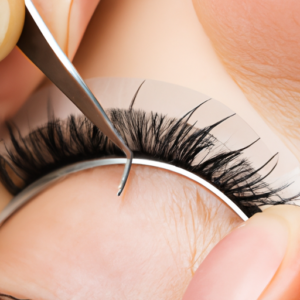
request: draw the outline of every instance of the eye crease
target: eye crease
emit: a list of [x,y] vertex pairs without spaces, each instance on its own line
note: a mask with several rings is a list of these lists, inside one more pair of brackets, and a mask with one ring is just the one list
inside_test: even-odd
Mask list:
[[[188,123],[191,115],[205,103],[203,103],[187,113],[179,120],[152,112],[148,114],[141,110],[135,110],[131,108],[127,110],[112,109],[107,112],[113,124],[120,133],[136,157],[144,157],[169,163],[192,172],[214,185],[236,204],[250,217],[255,213],[261,211],[259,207],[268,204],[282,204],[294,200],[297,196],[290,198],[283,198],[278,194],[287,186],[272,187],[264,181],[269,174],[262,176],[258,173],[269,164],[273,164],[275,169],[274,155],[257,170],[252,167],[250,161],[242,157],[243,151],[252,146],[255,142],[240,149],[231,151],[224,147],[220,150],[220,144],[210,131],[225,122],[230,116],[216,123],[204,128],[198,129],[195,124],[191,125]],[[1,156],[0,179],[8,190],[15,195],[42,176],[67,165],[85,160],[115,156],[123,156],[121,150],[116,147],[93,125],[86,118],[70,116],[67,121],[58,120],[53,117],[46,125],[35,130],[25,137],[15,134],[12,126],[8,125],[12,144],[12,148],[7,150],[7,154]],[[22,187],[17,186],[7,171],[7,163],[12,167],[24,183]],[[200,162],[196,162],[199,156],[203,157]]]

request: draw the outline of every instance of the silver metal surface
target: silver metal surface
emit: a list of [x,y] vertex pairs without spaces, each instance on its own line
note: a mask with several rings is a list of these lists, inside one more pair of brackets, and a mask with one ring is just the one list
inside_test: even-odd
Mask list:
[[63,92],[83,113],[91,122],[95,125],[117,146],[126,154],[127,160],[119,188],[118,195],[120,195],[126,183],[130,169],[133,155],[131,151],[127,146],[120,135],[113,126],[105,112],[100,104],[78,73],[73,65],[65,54],[61,49],[52,35],[33,4],[31,0],[25,0],[26,10],[25,22],[23,31],[17,45],[22,52]]
[[[53,172],[36,181],[15,197],[11,201],[0,214],[0,226],[11,216],[23,206],[44,190],[66,176],[77,172],[102,166],[113,165],[126,164],[128,161],[124,158],[111,158],[107,159],[99,159],[77,163],[60,169]],[[231,200],[224,194],[211,184],[198,176],[190,172],[183,169],[166,163],[144,159],[133,158],[132,163],[136,165],[140,165],[156,167],[176,173],[186,177],[198,183],[206,188],[226,203],[242,220],[246,221],[248,218],[242,210]]]

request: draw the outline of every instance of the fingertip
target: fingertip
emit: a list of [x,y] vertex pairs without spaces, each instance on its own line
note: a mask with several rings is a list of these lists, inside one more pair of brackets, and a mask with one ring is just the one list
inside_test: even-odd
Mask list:
[[71,59],[74,57],[77,50],[80,44],[86,29],[98,5],[101,0],[91,0],[87,1],[83,0],[80,0],[73,3],[70,10],[69,25],[69,33],[67,54]]
[[284,259],[274,277],[259,299],[261,300],[300,299],[300,289],[299,285],[300,275],[300,266],[299,262],[300,250],[300,207],[295,205],[280,205],[276,206],[273,206],[265,210],[263,214],[266,216],[271,216],[285,223],[289,234],[288,247]]
[[277,272],[285,257],[288,246],[289,238],[289,232],[287,224],[284,218],[277,214],[277,210],[270,210],[266,213],[259,213],[255,215],[247,221],[241,226],[235,229],[220,242],[214,248],[205,259],[196,272],[194,277],[189,285],[185,294],[182,300],[216,300],[223,299],[238,300],[242,299],[247,300],[258,299],[270,283]]
[[25,18],[25,5],[24,0],[0,0],[0,61],[4,59],[14,48],[20,36],[22,31]]

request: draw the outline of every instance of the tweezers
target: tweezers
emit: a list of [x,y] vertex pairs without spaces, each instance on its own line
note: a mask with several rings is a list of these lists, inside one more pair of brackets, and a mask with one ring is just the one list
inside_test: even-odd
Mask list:
[[25,0],[26,11],[24,27],[20,38],[17,44],[19,48],[25,55],[31,61],[66,95],[92,123],[96,126],[118,147],[124,152],[127,158],[121,182],[118,188],[118,195],[121,195],[126,183],[131,167],[133,155],[131,151],[127,146],[120,135],[114,127],[99,102],[87,86],[71,62],[59,46],[36,9],[31,0]]

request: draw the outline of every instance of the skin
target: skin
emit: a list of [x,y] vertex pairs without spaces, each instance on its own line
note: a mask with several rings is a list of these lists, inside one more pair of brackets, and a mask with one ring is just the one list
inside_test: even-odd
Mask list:
[[[227,207],[201,188],[178,176],[149,168],[135,168],[131,181],[122,201],[114,195],[121,171],[114,166],[77,174],[44,192],[7,222],[0,232],[0,271],[1,292],[24,298],[43,299],[81,299],[87,297],[94,299],[128,298],[133,299],[181,299],[195,269],[216,243],[240,223]],[[274,108],[272,115],[279,117],[273,121],[268,109],[275,101],[273,96],[262,98],[262,84],[242,83],[240,65],[244,68],[251,66],[255,74],[264,69],[248,54],[245,67],[237,54],[232,61],[229,53],[245,53],[245,45],[241,43],[240,35],[226,29],[222,30],[222,24],[233,24],[227,27],[234,28],[230,6],[220,1],[194,1],[194,6],[188,1],[175,2],[170,0],[140,1],[107,1],[102,1],[93,18],[74,61],[75,65],[84,78],[100,76],[146,77],[183,85],[205,93],[219,100],[234,110],[251,125],[271,148],[277,146],[285,162],[297,166],[298,161],[292,154],[299,158],[294,142],[278,131],[275,123],[283,121],[282,113]],[[299,207],[274,207],[245,223],[245,236],[259,236],[261,242],[271,235],[270,240],[264,245],[258,243],[265,251],[260,268],[266,269],[266,283],[258,291],[259,299],[299,299],[299,293],[296,283],[300,273],[297,262],[299,243]],[[21,64],[25,73],[16,78],[12,63],[21,57],[13,52],[2,64],[7,72],[11,70],[8,87],[0,86],[0,92],[10,96],[3,103],[4,118],[11,116],[40,82],[42,78],[35,69]],[[57,30],[55,11],[48,15],[49,7],[39,2],[47,20],[50,27],[63,48],[70,44],[75,49],[82,35],[66,37],[73,27],[83,28],[76,17],[67,31],[65,23],[62,31]],[[255,15],[255,19],[266,32],[265,37],[251,35],[252,43],[272,35],[273,14]],[[183,300],[206,299],[198,284],[204,279],[196,274],[185,295]],[[209,256],[199,268],[209,266],[208,271],[230,259],[225,253],[226,238],[220,252],[217,247],[209,254],[216,255],[216,265],[209,265]],[[269,73],[263,77],[276,78],[292,57],[290,51],[274,69],[265,68]],[[67,15],[72,3],[52,1],[53,7],[62,6],[60,13]],[[234,231],[229,236],[231,248],[243,250],[240,239],[235,238]],[[276,101],[285,113],[289,112],[286,99],[280,96]],[[268,80],[268,92],[278,92],[277,80]],[[200,216],[195,214],[187,204],[194,201],[197,208],[202,207]],[[253,9],[251,2],[244,1],[237,14],[242,14],[243,9]],[[242,29],[248,32],[253,24],[250,18]],[[211,29],[214,25],[223,34],[220,38]],[[243,261],[252,250],[250,246],[239,260]],[[274,45],[266,43],[265,58]],[[297,108],[297,97],[292,97],[288,99]],[[275,9],[274,13],[290,9],[283,6]],[[263,263],[268,256],[273,257],[269,265]],[[278,246],[274,257],[268,250]],[[208,284],[206,288],[218,290],[218,286]],[[242,270],[246,275],[252,260]],[[84,220],[91,220],[91,225],[82,226]],[[96,208],[104,218],[95,217]],[[239,279],[243,273],[239,269],[235,275]],[[195,236],[202,238],[207,245],[202,244]],[[222,12],[218,16],[213,4]],[[203,210],[203,203],[209,206],[208,210]],[[215,209],[219,217],[212,218]],[[294,33],[294,29],[287,32],[286,36]],[[264,99],[256,106],[257,98]],[[12,87],[17,85],[21,87],[16,91]],[[200,197],[194,192],[201,189]],[[216,299],[221,299],[223,295],[216,295]],[[99,287],[100,278],[104,286]],[[247,100],[254,104],[254,110]],[[142,225],[149,230],[141,230]],[[227,41],[234,41],[233,46]],[[237,2],[227,1],[233,5]],[[254,283],[248,286],[253,289]]]
[[299,93],[300,89],[299,78],[300,59],[298,53],[299,48],[300,26],[297,18],[300,11],[300,4],[298,0],[278,1],[265,0],[261,1],[245,0],[239,1],[231,0],[227,1],[217,0],[193,0],[195,10],[200,21],[211,40],[218,55],[226,69],[235,81],[241,88],[248,99],[260,114],[280,137],[290,148],[299,159],[300,133],[299,125],[300,102]]
[[[289,165],[295,167],[299,162],[280,138],[270,128],[259,114],[251,106],[244,94],[226,71],[214,51],[205,33],[199,23],[194,7],[190,1],[179,1],[175,6],[171,0],[157,1],[144,1],[136,5],[136,0],[127,0],[126,2],[112,1],[102,1],[91,22],[82,44],[75,58],[74,63],[79,72],[85,78],[100,77],[121,77],[150,78],[185,86],[205,94],[220,101],[230,108],[245,120],[257,133],[273,153],[279,152],[281,159],[284,163],[280,166],[282,174]],[[161,103],[161,110],[167,110],[171,106],[170,102]],[[154,25],[152,15],[157,15]],[[186,103],[181,105],[186,111]]]
[[[90,19],[99,1],[100,0],[92,0],[88,1],[82,0],[58,0],[52,1],[34,0],[32,1],[60,46],[72,60],[75,54]],[[44,75],[33,65],[29,62],[16,47],[5,59],[0,62],[0,103],[1,107],[0,116],[0,124],[11,117],[22,105],[31,93],[41,84],[44,79]],[[11,3],[17,2],[9,0],[8,2]],[[18,89],[14,88],[18,85]]]
[[1,9],[0,24],[0,60],[4,59],[13,49],[19,38],[21,34],[24,22],[25,16],[25,6],[23,0],[15,0],[11,1],[5,0],[1,0],[0,5]]
[[[228,296],[227,299],[237,299],[250,300],[254,299],[265,300],[280,300],[284,299],[295,300],[299,298],[299,276],[300,272],[299,261],[299,227],[300,208],[289,206],[275,206],[264,211],[263,213],[255,215],[245,223],[243,227],[236,229],[217,245],[204,261],[197,271],[186,292],[182,300],[211,299],[220,299],[220,297]],[[223,271],[230,269],[230,272]]]
[[[7,222],[0,231],[0,271],[1,292],[10,293],[22,298],[39,299],[154,299],[181,299],[184,292],[195,271],[205,256],[211,249],[227,232],[241,223],[240,219],[214,196],[183,177],[150,167],[133,167],[129,183],[125,192],[120,199],[116,194],[116,188],[123,170],[121,166],[100,168],[75,174],[41,194]],[[41,260],[41,255],[48,258]]]

